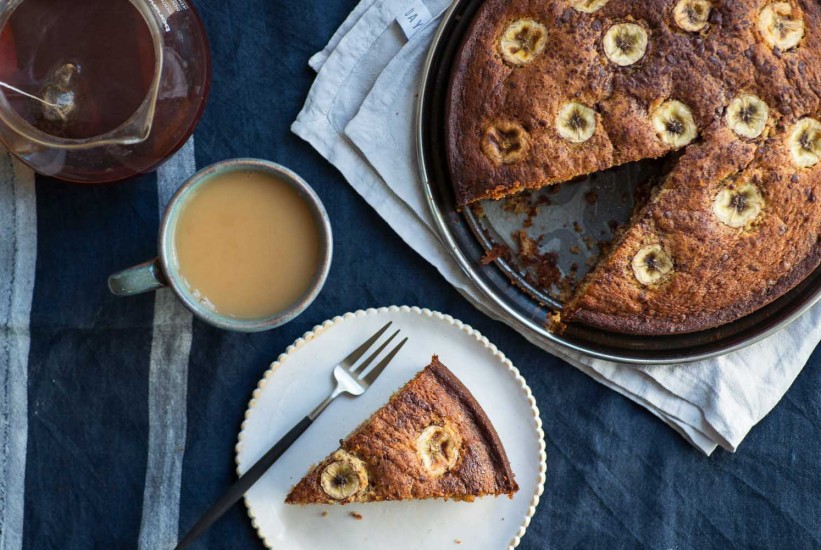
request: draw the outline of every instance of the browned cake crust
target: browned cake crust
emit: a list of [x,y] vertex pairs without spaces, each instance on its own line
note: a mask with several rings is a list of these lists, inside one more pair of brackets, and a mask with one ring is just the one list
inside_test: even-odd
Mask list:
[[[664,101],[679,100],[690,108],[699,133],[658,190],[607,255],[584,281],[562,315],[562,321],[579,321],[619,332],[649,334],[698,331],[732,321],[778,298],[819,265],[821,166],[799,167],[791,156],[788,138],[803,117],[821,118],[821,4],[813,0],[789,0],[794,15],[804,21],[804,37],[796,47],[783,51],[766,43],[757,24],[770,0],[713,1],[708,24],[701,32],[684,32],[672,20],[677,0],[611,0],[592,14],[573,10],[570,0],[488,0],[480,9],[465,40],[455,66],[448,115],[447,142],[451,176],[459,205],[564,181],[630,161],[663,156],[674,149],[662,141],[652,123],[652,114]],[[719,221],[712,207],[716,194],[731,181],[754,184],[765,202],[758,220],[736,229]],[[513,66],[502,58],[498,41],[511,22],[524,18],[536,20],[547,28],[546,51],[524,66]],[[647,52],[639,62],[623,68],[607,60],[601,38],[614,23],[636,23],[648,32]],[[759,138],[742,138],[728,128],[727,107],[740,94],[755,94],[769,106],[769,122]],[[595,111],[595,134],[583,143],[572,143],[557,133],[556,114],[567,101],[578,101]],[[673,271],[659,284],[640,284],[630,264],[643,246],[660,245],[671,258]],[[504,161],[490,157],[481,143],[490,128],[508,129],[514,123],[526,133],[524,153]]]
[[[696,331],[735,320],[765,305],[794,286],[820,264],[821,250],[818,233],[821,226],[821,209],[814,207],[816,198],[821,196],[821,178],[805,173],[786,176],[778,168],[790,160],[782,142],[776,140],[756,148],[738,141],[728,140],[720,145],[703,143],[689,148],[655,196],[647,204],[608,255],[599,262],[562,314],[562,320],[580,321],[620,332],[647,334]],[[720,182],[736,174],[743,165],[742,173],[761,189],[765,204],[765,215],[750,229],[733,229],[718,221],[710,207]],[[640,284],[632,273],[631,260],[642,246],[659,243],[675,260],[674,272],[668,281],[660,285],[647,287]]]
[[[367,472],[368,488],[345,499],[333,499],[322,489],[321,476],[326,467],[334,461],[335,452],[314,468],[288,493],[286,504],[339,503],[436,498],[467,500],[486,495],[513,495],[518,489],[507,457],[498,435],[481,407],[466,387],[434,356],[430,365],[394,394],[389,401],[342,442],[339,448],[362,461]],[[450,469],[439,475],[431,475],[418,456],[417,437],[431,425],[450,427],[460,440],[458,461]]]

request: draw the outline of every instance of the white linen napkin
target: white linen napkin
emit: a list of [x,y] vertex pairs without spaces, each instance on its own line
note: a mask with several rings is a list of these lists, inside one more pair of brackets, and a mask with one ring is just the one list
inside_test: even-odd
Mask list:
[[[292,129],[339,169],[350,183],[412,248],[432,264],[456,288],[485,314],[506,321],[469,281],[438,238],[418,179],[413,124],[416,98],[422,66],[441,14],[447,9],[450,0],[363,0],[343,23],[324,50],[313,57],[309,63],[319,74]],[[597,381],[635,401],[666,422],[700,450],[709,455],[719,446],[734,452],[746,435],[782,398],[821,339],[821,303],[784,330],[759,343],[717,359],[676,366],[633,367],[589,358],[540,341],[533,342],[582,370]]]

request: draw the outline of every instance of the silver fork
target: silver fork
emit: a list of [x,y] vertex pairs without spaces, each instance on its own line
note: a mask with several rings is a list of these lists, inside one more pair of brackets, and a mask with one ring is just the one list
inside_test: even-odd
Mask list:
[[376,343],[393,323],[389,322],[334,367],[333,374],[336,384],[335,389],[326,399],[279,440],[269,451],[243,474],[229,489],[198,521],[178,544],[175,549],[185,548],[209,528],[248,491],[307,429],[335,398],[344,393],[350,394],[355,397],[363,394],[383,371],[407,341],[406,337],[397,345],[375,366],[368,371],[368,367],[384,350],[400,331],[396,331],[360,364],[356,365],[357,361]]

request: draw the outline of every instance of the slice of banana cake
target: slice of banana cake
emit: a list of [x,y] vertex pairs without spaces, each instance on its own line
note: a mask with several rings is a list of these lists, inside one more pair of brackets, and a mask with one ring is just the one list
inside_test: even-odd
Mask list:
[[506,453],[496,432],[480,405],[461,381],[434,356],[431,363],[391,397],[389,401],[343,441],[339,448],[317,465],[291,490],[285,502],[291,504],[344,504],[355,502],[440,498],[467,501],[486,495],[512,495],[519,490]]

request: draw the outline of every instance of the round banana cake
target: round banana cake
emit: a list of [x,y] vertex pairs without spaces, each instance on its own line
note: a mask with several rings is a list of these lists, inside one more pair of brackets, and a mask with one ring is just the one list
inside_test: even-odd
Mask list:
[[581,322],[615,332],[649,335],[700,331],[734,321],[773,301],[804,279],[821,262],[821,4],[816,0],[541,0],[487,0],[479,9],[456,58],[448,101],[446,140],[450,174],[459,207],[557,183],[627,163],[670,155],[671,168],[568,300],[560,314],[562,322]]

